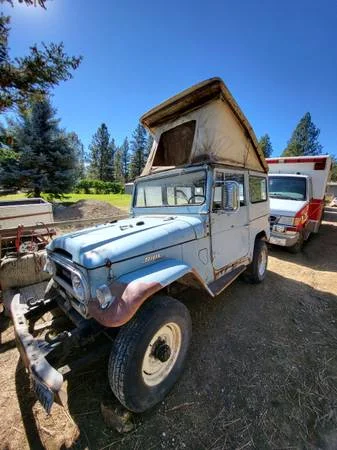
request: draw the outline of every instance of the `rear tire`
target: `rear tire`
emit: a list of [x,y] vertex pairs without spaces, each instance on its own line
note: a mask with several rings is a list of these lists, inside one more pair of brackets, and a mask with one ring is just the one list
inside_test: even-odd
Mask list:
[[262,239],[257,239],[255,243],[252,263],[249,265],[244,273],[244,279],[250,283],[255,284],[261,283],[264,279],[266,275],[268,259],[268,251],[266,242]]
[[121,328],[114,342],[109,361],[108,374],[111,389],[120,402],[128,409],[135,412],[143,412],[161,401],[173,386],[181,374],[189,345],[191,336],[191,319],[188,309],[180,302],[168,296],[157,296],[145,303],[129,323]]

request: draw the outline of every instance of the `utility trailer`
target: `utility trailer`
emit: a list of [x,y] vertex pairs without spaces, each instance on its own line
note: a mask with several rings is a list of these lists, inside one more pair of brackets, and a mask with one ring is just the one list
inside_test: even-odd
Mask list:
[[0,201],[0,259],[6,255],[33,253],[44,248],[55,233],[55,228],[51,225],[54,222],[52,209],[52,205],[48,202],[41,198],[31,198],[29,199],[24,199]]

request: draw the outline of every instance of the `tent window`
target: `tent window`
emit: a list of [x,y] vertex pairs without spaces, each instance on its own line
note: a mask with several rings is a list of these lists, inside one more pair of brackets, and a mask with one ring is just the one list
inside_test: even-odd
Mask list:
[[153,163],[154,166],[180,166],[188,163],[190,158],[196,126],[196,121],[194,120],[177,126],[161,134],[158,146]]

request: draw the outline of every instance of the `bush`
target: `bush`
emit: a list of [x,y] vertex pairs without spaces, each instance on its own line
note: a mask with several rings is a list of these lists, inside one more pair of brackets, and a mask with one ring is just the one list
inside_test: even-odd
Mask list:
[[92,179],[81,179],[77,184],[75,190],[76,193],[83,193],[88,194],[92,193],[99,194],[110,194],[108,193],[117,194],[121,194],[125,191],[123,183],[114,181],[115,182],[110,182]]

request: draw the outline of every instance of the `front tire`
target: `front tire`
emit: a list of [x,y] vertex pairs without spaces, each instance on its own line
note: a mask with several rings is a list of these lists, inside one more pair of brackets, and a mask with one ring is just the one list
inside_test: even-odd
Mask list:
[[120,402],[128,409],[135,412],[143,412],[161,401],[173,386],[181,374],[189,345],[191,336],[191,319],[188,309],[180,302],[170,297],[164,296],[158,296],[146,302],[133,318],[119,332],[113,345],[109,360],[108,375],[111,389]]
[[304,243],[304,237],[302,231],[299,236],[299,238],[295,245],[291,246],[292,247],[287,247],[287,251],[293,254],[296,254],[302,251]]
[[266,242],[262,239],[257,239],[254,248],[253,259],[251,263],[247,268],[244,274],[247,281],[253,284],[257,284],[262,282],[266,276],[268,259],[268,251]]

